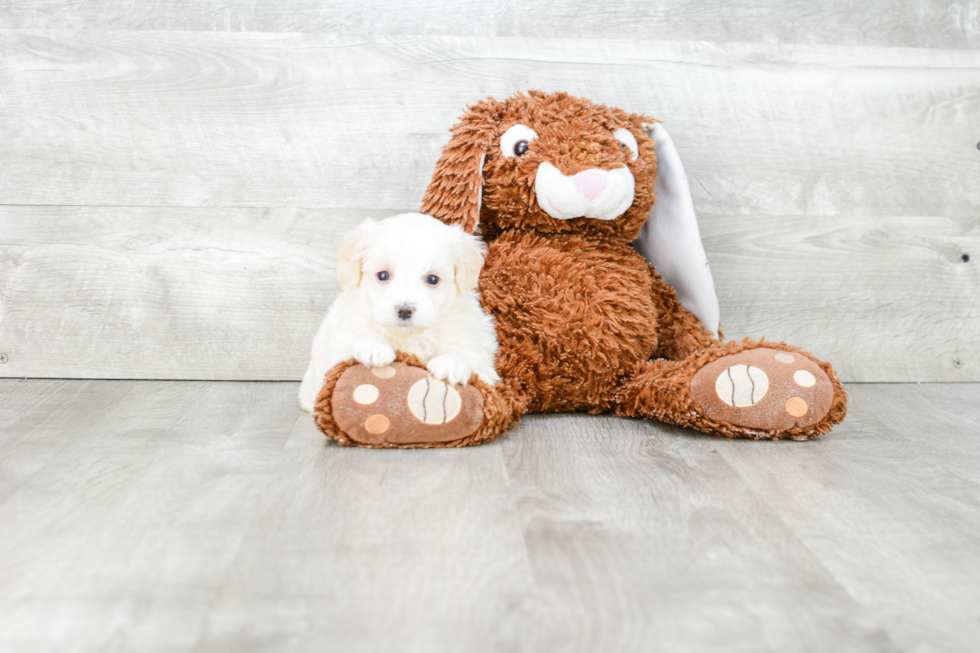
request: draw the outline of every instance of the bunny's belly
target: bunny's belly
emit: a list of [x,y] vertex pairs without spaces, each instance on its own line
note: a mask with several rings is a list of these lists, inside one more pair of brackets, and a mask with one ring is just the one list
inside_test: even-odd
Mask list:
[[547,238],[533,233],[504,233],[488,245],[487,260],[480,279],[481,300],[486,311],[494,315],[501,347],[496,366],[502,377],[520,380],[529,397],[528,412],[584,410],[600,413],[608,408],[615,390],[637,361],[649,359],[657,345],[657,310],[651,295],[651,273],[647,262],[627,244],[611,243],[574,235],[555,235]]

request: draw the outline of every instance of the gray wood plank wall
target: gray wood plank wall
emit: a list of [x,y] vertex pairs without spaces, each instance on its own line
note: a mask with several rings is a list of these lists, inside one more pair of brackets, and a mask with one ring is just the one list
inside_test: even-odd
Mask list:
[[702,3],[470,2],[359,3],[259,2],[60,3],[22,0],[0,7],[0,351],[8,356],[0,376],[98,378],[300,379],[319,318],[338,290],[332,271],[337,238],[360,219],[416,209],[448,130],[467,103],[531,88],[562,90],[658,117],[670,128],[688,170],[708,255],[718,286],[726,335],[788,340],[834,362],[845,381],[980,381],[980,3],[927,1]]

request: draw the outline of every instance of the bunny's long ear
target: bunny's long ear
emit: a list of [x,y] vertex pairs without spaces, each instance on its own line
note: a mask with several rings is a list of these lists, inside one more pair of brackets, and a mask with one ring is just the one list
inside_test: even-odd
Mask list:
[[433,177],[424,196],[420,212],[434,217],[449,225],[457,224],[472,234],[478,225],[482,196],[482,170],[487,151],[495,135],[497,123],[497,102],[491,99],[475,104],[467,109],[460,122],[451,129],[452,136],[436,164]]
[[649,217],[633,247],[646,258],[676,291],[681,304],[698,318],[706,329],[718,335],[719,329],[719,303],[712,276],[700,235],[686,174],[671,138],[662,125],[656,123],[647,127],[649,135],[654,142],[657,159],[656,201]]

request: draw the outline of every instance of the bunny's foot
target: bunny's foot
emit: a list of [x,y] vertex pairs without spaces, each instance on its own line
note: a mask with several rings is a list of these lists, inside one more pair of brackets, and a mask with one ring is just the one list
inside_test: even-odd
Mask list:
[[815,359],[805,352],[781,343],[755,342],[747,339],[739,343],[731,342],[694,354],[683,360],[656,359],[638,364],[634,374],[615,396],[615,412],[619,415],[648,417],[718,435],[759,439],[782,439],[805,440],[827,432],[846,416],[846,395],[831,366]]
[[828,416],[834,403],[835,387],[828,375],[816,362],[801,353],[761,347],[743,351],[716,359],[698,370],[691,383],[691,398],[704,417],[714,421],[752,430],[773,433],[796,431],[791,437],[801,440],[820,433],[816,430],[810,431]]
[[[502,399],[488,386],[473,376],[467,385],[453,385],[435,378],[411,356],[399,360],[386,367],[368,368],[353,361],[340,365],[329,373],[317,399],[314,415],[317,424],[324,433],[341,444],[377,448],[417,448],[462,446],[484,442],[504,431],[511,424],[502,422],[498,415]],[[496,419],[486,420],[485,409]]]

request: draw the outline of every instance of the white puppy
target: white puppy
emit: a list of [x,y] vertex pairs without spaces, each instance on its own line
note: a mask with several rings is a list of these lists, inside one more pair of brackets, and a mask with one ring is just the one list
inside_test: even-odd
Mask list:
[[474,371],[483,382],[492,384],[500,379],[493,368],[498,345],[492,317],[483,312],[475,289],[483,262],[483,242],[477,237],[423,214],[403,214],[377,222],[369,219],[360,224],[341,244],[336,268],[343,292],[329,309],[315,337],[312,349],[312,358],[298,394],[303,408],[311,412],[327,371],[340,362],[352,358],[368,367],[383,367],[395,360],[395,350],[418,356],[432,375],[453,384],[467,382]]

